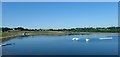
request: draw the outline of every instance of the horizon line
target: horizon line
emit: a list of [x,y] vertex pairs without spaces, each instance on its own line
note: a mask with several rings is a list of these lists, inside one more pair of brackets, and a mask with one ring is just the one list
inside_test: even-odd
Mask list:
[[100,27],[91,27],[93,26],[87,27],[76,27],[64,28],[32,28],[20,26],[16,27],[9,27],[5,26],[3,27],[4,26],[0,27],[1,28],[16,28],[21,27],[25,29],[66,29],[79,28],[101,28],[114,27],[120,27],[120,26],[112,26]]

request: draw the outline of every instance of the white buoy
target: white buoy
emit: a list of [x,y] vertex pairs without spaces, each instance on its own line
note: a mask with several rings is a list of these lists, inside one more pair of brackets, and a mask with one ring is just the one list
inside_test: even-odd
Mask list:
[[98,38],[101,40],[111,40],[113,38],[111,37],[107,38]]
[[0,45],[1,48],[3,46],[1,45]]
[[72,40],[79,40],[79,38],[72,38]]
[[90,40],[86,38],[87,39],[85,39],[87,43],[88,41]]

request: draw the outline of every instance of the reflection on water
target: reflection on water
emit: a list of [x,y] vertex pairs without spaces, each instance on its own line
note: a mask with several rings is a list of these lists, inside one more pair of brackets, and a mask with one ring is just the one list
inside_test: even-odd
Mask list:
[[[117,55],[118,53],[118,35],[116,34],[91,34],[89,35],[74,35],[58,36],[34,36],[24,37],[20,37],[7,41],[7,43],[15,43],[15,45],[4,46],[3,48],[3,52],[1,52],[5,55]],[[110,40],[99,40],[99,38],[104,38],[107,37],[111,37],[114,39]],[[73,38],[76,37],[80,39],[77,41],[73,41],[72,38]],[[86,39],[89,39],[87,42]]]

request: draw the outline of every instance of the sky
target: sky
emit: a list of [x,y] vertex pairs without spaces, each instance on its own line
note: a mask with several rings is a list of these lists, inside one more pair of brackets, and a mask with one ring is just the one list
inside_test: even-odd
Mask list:
[[2,3],[0,1],[0,27],[2,27]]
[[113,26],[117,26],[118,24],[118,3],[116,2],[3,2],[2,5],[2,26],[5,27],[17,27],[34,28],[50,29],[53,28],[55,29],[60,28],[68,28],[85,27],[102,27]]
[[120,1],[120,0],[1,0],[4,2],[116,2]]

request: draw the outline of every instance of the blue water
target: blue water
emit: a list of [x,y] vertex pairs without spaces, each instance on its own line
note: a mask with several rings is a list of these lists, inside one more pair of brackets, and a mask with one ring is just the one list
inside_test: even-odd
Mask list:
[[[88,35],[74,35],[58,36],[35,36],[23,37],[19,37],[12,39],[6,42],[9,43],[15,43],[15,45],[13,45],[3,46],[2,50],[3,55],[118,55],[118,34],[92,34]],[[100,40],[98,39],[102,37],[111,37],[114,39],[110,40]],[[81,39],[78,41],[72,41],[73,36],[74,37],[77,37]],[[89,38],[90,40],[87,42],[86,43],[85,38]]]

